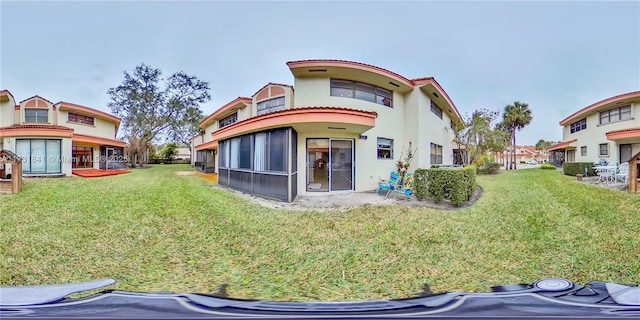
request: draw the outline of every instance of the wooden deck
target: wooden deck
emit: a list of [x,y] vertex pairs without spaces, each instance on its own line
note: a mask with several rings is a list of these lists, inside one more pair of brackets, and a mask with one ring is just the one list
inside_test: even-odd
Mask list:
[[101,177],[116,175],[128,173],[131,171],[127,170],[113,170],[91,169],[74,169],[73,171],[72,169],[72,174],[78,176],[86,178],[90,178]]

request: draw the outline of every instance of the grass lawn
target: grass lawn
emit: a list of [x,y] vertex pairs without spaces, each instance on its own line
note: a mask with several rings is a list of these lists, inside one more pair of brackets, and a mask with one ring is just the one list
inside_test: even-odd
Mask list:
[[498,175],[477,177],[484,190],[484,196],[471,207],[457,211],[441,211],[421,208],[391,207],[365,207],[345,212],[300,212],[268,209],[211,187],[211,183],[197,176],[176,176],[173,171],[190,170],[187,165],[160,165],[123,175],[95,179],[71,178],[26,180],[22,194],[0,196],[0,286],[61,283],[110,277],[118,280],[117,289],[145,291],[210,292],[225,282],[231,297],[288,300],[347,300],[401,298],[416,294],[427,281],[435,291],[487,291],[491,285],[527,282],[550,276],[563,277],[579,282],[598,280],[632,283],[640,283],[640,196],[582,184],[556,171],[535,169],[502,172]]

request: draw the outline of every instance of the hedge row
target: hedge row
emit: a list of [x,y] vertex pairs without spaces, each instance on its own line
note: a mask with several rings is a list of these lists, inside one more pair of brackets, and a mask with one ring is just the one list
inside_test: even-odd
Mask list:
[[428,197],[437,202],[447,199],[456,206],[468,201],[475,191],[476,187],[476,166],[467,166],[463,168],[453,168],[447,169],[443,168],[417,169],[414,174],[415,190],[417,200],[423,200]]
[[563,170],[565,175],[575,176],[578,174],[585,174],[585,167],[587,170],[587,175],[591,176],[595,175],[593,168],[593,163],[591,162],[564,162],[563,165]]
[[477,174],[498,174],[500,170],[500,163],[490,162],[477,168]]

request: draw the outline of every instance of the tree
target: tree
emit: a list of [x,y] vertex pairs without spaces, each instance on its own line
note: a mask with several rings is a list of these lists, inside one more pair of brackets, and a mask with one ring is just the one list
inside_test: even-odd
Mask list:
[[553,141],[546,141],[542,139],[541,139],[536,143],[535,148],[536,150],[541,151],[545,151],[553,145],[556,143]]
[[124,79],[121,85],[111,88],[107,92],[111,100],[108,105],[114,114],[122,119],[121,127],[123,135],[128,142],[127,155],[132,166],[136,167],[136,160],[142,167],[144,155],[153,141],[161,137],[169,138],[174,141],[185,142],[198,131],[198,124],[204,118],[199,105],[210,100],[209,89],[209,84],[183,72],[178,72],[165,79],[161,78],[162,71],[144,64],[135,68],[131,74],[124,70]]
[[499,148],[497,145],[499,139],[494,131],[494,123],[500,113],[484,109],[474,111],[465,121],[466,126],[462,126],[456,127],[454,142],[460,145],[465,145],[469,153],[469,160],[470,164],[475,164],[481,157],[489,151]]
[[505,106],[503,116],[503,121],[510,130],[512,143],[511,153],[512,153],[508,169],[516,169],[515,157],[516,135],[516,131],[519,131],[526,126],[531,122],[533,118],[532,113],[528,108],[528,104],[516,101],[511,105]]
[[160,159],[161,159],[170,163],[171,163],[178,154],[178,150],[179,146],[178,143],[172,142],[173,143],[168,143],[163,146],[160,150]]

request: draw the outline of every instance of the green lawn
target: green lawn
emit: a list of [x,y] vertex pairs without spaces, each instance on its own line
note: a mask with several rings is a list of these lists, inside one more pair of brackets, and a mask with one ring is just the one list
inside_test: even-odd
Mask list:
[[137,170],[125,175],[93,179],[73,178],[26,180],[22,194],[0,196],[0,285],[50,284],[110,277],[119,281],[115,288],[126,290],[197,292],[211,292],[220,284],[227,283],[232,297],[285,300],[335,300],[386,299],[412,296],[427,281],[435,291],[458,290],[487,291],[491,285],[527,282],[550,276],[563,277],[580,282],[595,280],[635,283],[640,281],[640,196],[581,184],[557,171],[534,169],[504,172],[498,175],[477,177],[484,190],[484,196],[471,207],[456,212],[404,207],[365,207],[345,212],[300,212],[268,209],[211,187],[209,182],[195,176],[176,176],[173,171],[191,169],[185,165],[168,165]]

